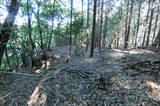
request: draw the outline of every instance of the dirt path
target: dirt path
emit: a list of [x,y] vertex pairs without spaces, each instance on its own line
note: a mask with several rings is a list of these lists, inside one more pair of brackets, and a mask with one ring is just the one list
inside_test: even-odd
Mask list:
[[[0,98],[5,97],[1,99],[0,100],[2,104],[7,106],[10,104],[17,104],[17,106],[24,106],[28,104],[30,106],[125,106],[160,106],[160,89],[159,80],[160,60],[160,56],[156,55],[151,52],[143,50],[139,50],[125,51],[115,49],[113,50],[103,50],[100,52],[96,51],[93,58],[89,58],[87,53],[85,57],[81,56],[77,58],[72,58],[70,63],[65,63],[65,58],[67,54],[66,48],[56,48],[55,50],[58,54],[60,58],[53,62],[53,66],[46,71],[42,77],[24,77],[22,76],[14,78],[12,76],[8,76],[4,78],[0,81],[0,88],[4,88],[0,92]],[[3,80],[7,80],[6,79],[13,82],[9,82],[3,86]],[[6,94],[10,93],[11,92],[8,96],[4,97]],[[6,88],[2,87],[6,86]]]

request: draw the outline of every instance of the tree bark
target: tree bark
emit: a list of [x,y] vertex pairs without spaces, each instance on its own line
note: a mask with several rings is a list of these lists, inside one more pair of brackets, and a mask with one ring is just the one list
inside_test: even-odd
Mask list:
[[105,48],[106,44],[106,39],[108,26],[108,19],[109,11],[108,13],[106,9],[105,16],[105,21],[104,26],[103,35],[102,48]]
[[7,62],[8,65],[10,70],[12,69],[11,66],[9,58],[7,49],[5,49],[5,54]]
[[9,36],[11,32],[11,29],[14,23],[16,15],[17,15],[19,9],[19,5],[21,0],[12,0],[11,3],[10,7],[9,8],[8,14],[2,26],[2,28],[0,34],[0,67],[1,65],[2,59],[4,52],[6,48],[7,43],[9,39]]
[[70,0],[71,4],[70,17],[70,30],[69,43],[69,56],[71,56],[72,43],[72,19],[73,7],[73,0]]
[[44,45],[42,33],[41,23],[40,20],[41,22],[40,18],[39,14],[40,15],[39,11],[40,13],[40,4],[38,3],[37,17],[35,18],[37,18],[37,22],[39,31],[40,39],[40,46],[43,51],[44,49]]
[[102,34],[103,26],[103,10],[104,6],[103,3],[104,5],[104,0],[102,0],[101,3],[101,14],[100,27],[100,35],[99,48],[99,52],[101,50],[102,40],[102,36],[103,32]]
[[152,32],[154,32],[153,34],[152,41],[152,45],[155,38],[157,26],[159,17],[159,13],[160,5],[160,0],[159,0],[157,8],[156,20],[155,21],[154,31]]
[[127,1],[127,8],[126,17],[125,30],[125,35],[124,44],[124,48],[127,48],[127,34],[128,30],[127,32],[128,28],[128,17],[129,5],[129,1]]
[[151,9],[152,7],[151,11],[149,23],[148,31],[146,43],[146,47],[150,46],[149,45],[150,36],[152,24],[152,21],[154,13],[154,4],[155,0],[153,0],[152,5]]
[[151,0],[149,0],[148,9],[147,15],[146,18],[146,25],[144,34],[143,38],[142,47],[144,47],[146,36],[148,25],[149,14],[151,5]]
[[131,4],[129,16],[129,18],[128,22],[129,20],[128,25],[127,33],[125,37],[125,44],[124,48],[126,49],[128,46],[130,33],[131,23],[132,17],[132,13],[134,0],[131,0]]
[[97,4],[97,0],[94,0],[94,4],[93,17],[93,22],[92,31],[92,35],[91,48],[90,57],[93,57],[94,51],[95,42],[95,38],[96,24],[96,16]]
[[152,43],[152,47],[156,47],[160,48],[160,27],[157,35],[155,39],[153,45]]
[[29,3],[30,5],[30,0],[27,0],[27,9],[28,23],[28,35],[31,45],[33,53],[34,51],[35,45],[32,38],[32,33],[31,20],[30,8]]
[[138,46],[137,45],[137,39],[139,31],[140,22],[141,12],[141,6],[142,8],[141,4],[142,6],[142,1],[139,1],[139,6],[138,13],[137,26],[135,38],[135,42],[134,47]]
[[89,41],[89,21],[90,17],[89,13],[90,9],[90,2],[89,4],[90,0],[87,0],[87,38],[86,51],[88,51]]
[[[51,16],[51,21],[52,19],[51,23],[52,22],[50,35],[49,37],[48,48],[49,50],[50,48],[52,39],[53,31],[54,18],[54,16]],[[54,11],[54,8],[56,0],[54,0],[52,7],[52,11]]]

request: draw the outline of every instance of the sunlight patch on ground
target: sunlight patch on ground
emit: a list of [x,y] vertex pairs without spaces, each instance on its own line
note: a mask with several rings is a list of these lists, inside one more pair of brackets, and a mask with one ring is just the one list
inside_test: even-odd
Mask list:
[[122,52],[122,50],[117,49],[113,49],[113,50],[118,52]]
[[53,66],[52,60],[46,60],[48,61],[43,61],[42,64],[41,68],[36,70],[35,73],[40,73],[44,72],[44,69],[48,69],[52,64]]
[[114,57],[121,57],[125,56],[125,52],[124,54],[123,51],[118,49],[112,49],[117,52],[111,53],[111,55],[109,56]]
[[113,57],[122,57],[126,55],[123,53],[115,53],[110,55]]
[[125,53],[134,54],[140,54],[140,51],[124,51]]
[[87,58],[86,60],[85,58],[85,62],[91,63],[96,61],[96,59],[92,58]]
[[123,53],[136,54],[147,54],[145,53],[149,54],[153,54],[155,53],[149,50],[145,50],[141,49],[137,50],[138,49],[133,50],[135,49],[129,50],[127,50],[123,51],[125,50],[113,49],[114,51]]
[[58,58],[59,60],[60,56],[59,54],[55,54],[54,56],[57,60]]
[[[119,79],[118,82],[119,83],[119,88],[118,88],[120,91],[121,89],[131,89],[130,82],[129,80]],[[123,80],[124,80],[124,81]],[[122,81],[123,81],[123,82]]]
[[55,72],[54,70],[54,74],[56,74],[60,73],[60,70],[56,70]]
[[47,95],[43,92],[42,93],[43,89],[42,91],[43,88],[41,86],[37,86],[30,98],[30,100],[28,102],[28,106],[34,106],[32,105],[36,106],[35,105],[40,106],[43,105],[41,106],[45,105],[47,99]]
[[39,74],[37,73],[42,73],[44,71],[42,69],[38,69],[34,72],[36,73]]
[[160,100],[160,85],[151,81],[146,81],[146,84],[145,84],[148,88],[149,90],[149,94],[148,92],[149,97],[150,97],[156,100]]

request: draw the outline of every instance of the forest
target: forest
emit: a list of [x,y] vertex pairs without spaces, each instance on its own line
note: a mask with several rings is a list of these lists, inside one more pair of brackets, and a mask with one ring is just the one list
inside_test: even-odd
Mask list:
[[160,106],[160,0],[0,0],[0,106]]

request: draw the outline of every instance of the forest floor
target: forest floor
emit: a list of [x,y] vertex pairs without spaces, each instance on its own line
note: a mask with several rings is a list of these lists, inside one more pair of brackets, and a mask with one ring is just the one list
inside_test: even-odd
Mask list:
[[95,51],[94,57],[92,58],[89,57],[89,53],[85,53],[85,55],[76,56],[72,56],[70,63],[66,63],[67,51],[67,47],[56,47],[49,53],[54,55],[56,58],[48,60],[46,69],[41,69],[35,70],[35,73],[29,74],[0,74],[0,106],[58,106],[160,106],[160,55],[148,50],[140,49],[123,50],[117,49],[107,49],[99,51]]

